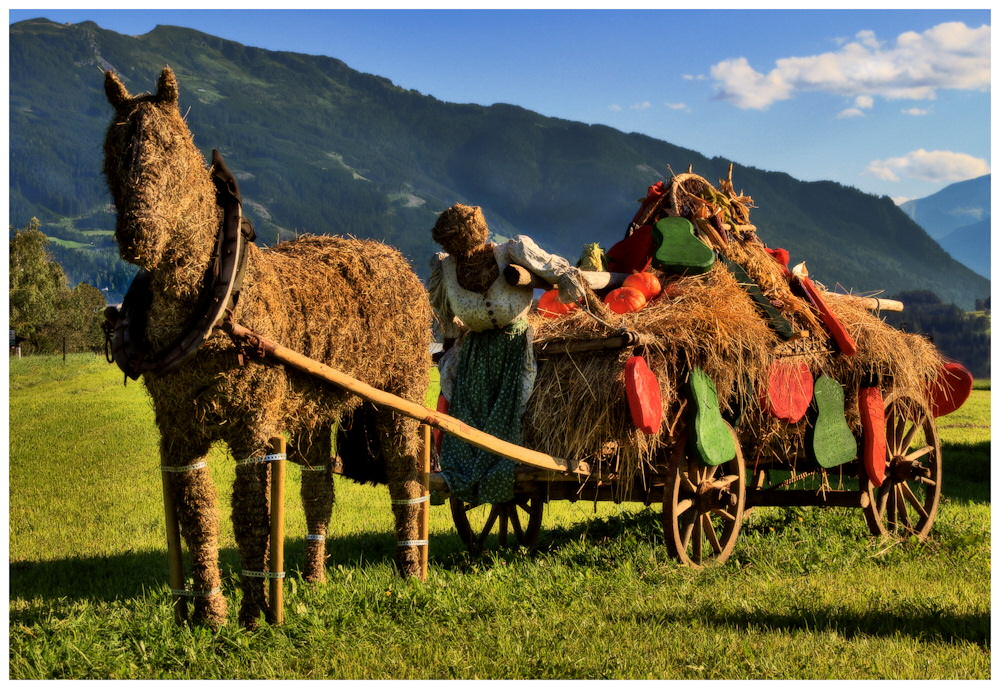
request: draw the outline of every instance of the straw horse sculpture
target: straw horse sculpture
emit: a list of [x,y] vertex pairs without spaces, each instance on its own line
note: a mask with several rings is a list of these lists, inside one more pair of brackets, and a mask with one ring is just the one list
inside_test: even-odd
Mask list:
[[[207,336],[193,356],[167,372],[144,372],[141,377],[151,397],[160,434],[160,460],[170,478],[182,534],[190,553],[195,597],[194,620],[218,627],[226,618],[226,601],[219,588],[217,495],[203,460],[213,442],[224,441],[237,463],[232,499],[232,521],[244,572],[263,572],[268,548],[268,465],[255,460],[267,454],[269,438],[287,430],[290,436],[288,459],[315,470],[302,472],[302,494],[310,537],[306,544],[305,577],[315,581],[324,578],[324,539],[332,508],[331,431],[335,424],[361,427],[381,449],[358,460],[341,452],[346,476],[388,482],[399,542],[418,539],[418,505],[406,503],[420,495],[417,422],[374,407],[295,371],[242,355],[239,345],[217,329]],[[312,235],[263,250],[248,243],[241,290],[230,318],[251,330],[388,392],[422,404],[427,386],[431,316],[425,290],[399,252],[378,242]],[[168,67],[161,73],[155,94],[130,95],[116,75],[107,72],[104,87],[115,114],[105,140],[105,174],[118,212],[116,236],[122,258],[140,267],[149,278],[149,302],[144,310],[146,340],[155,351],[180,337],[210,273],[222,218],[210,172],[179,110],[177,80]],[[267,610],[263,578],[243,575],[239,622],[252,629]],[[404,543],[396,549],[400,575],[420,575],[418,546]],[[384,464],[372,464],[371,456],[381,456]]]

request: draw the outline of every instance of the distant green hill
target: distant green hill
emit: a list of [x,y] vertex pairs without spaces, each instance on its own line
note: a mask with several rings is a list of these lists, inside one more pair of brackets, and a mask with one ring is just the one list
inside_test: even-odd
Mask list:
[[[181,106],[203,152],[218,148],[236,174],[261,244],[270,244],[302,232],[350,234],[381,239],[402,249],[422,276],[435,248],[428,233],[438,212],[458,201],[482,206],[493,230],[501,235],[528,234],[548,249],[575,259],[586,242],[598,241],[607,248],[621,237],[648,185],[688,168],[713,181],[725,175],[729,163],[646,136],[543,116],[513,105],[476,106],[447,103],[352,69],[337,59],[252,48],[184,28],[160,26],[144,36],[125,36],[102,29],[92,22],[64,26],[39,18],[10,25],[10,224],[18,228],[37,215],[45,232],[67,244],[56,252],[72,280],[87,279],[115,294],[130,273],[112,260],[112,211],[101,175],[101,140],[112,113],[103,94],[102,70],[115,69],[134,93],[153,89],[162,66],[171,65],[181,86]],[[927,289],[966,308],[989,294],[989,282],[952,259],[887,197],[878,198],[832,182],[804,183],[785,175],[737,165],[733,181],[759,204],[752,217],[764,242],[790,250],[793,261],[807,260],[812,275],[830,287],[838,283],[855,291]]]

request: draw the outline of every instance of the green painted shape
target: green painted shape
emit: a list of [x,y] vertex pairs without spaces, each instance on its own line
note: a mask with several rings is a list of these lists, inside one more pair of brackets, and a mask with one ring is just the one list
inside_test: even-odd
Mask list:
[[790,324],[773,305],[763,292],[759,286],[748,274],[741,264],[727,259],[722,259],[726,266],[734,276],[738,283],[750,296],[758,309],[768,321],[770,327],[783,339],[790,339],[794,333]]
[[690,423],[690,442],[695,452],[704,463],[711,466],[722,464],[733,459],[736,455],[735,439],[721,414],[717,392],[713,380],[701,369],[696,367],[691,372],[688,383],[692,402],[692,409]]
[[847,423],[845,412],[845,396],[843,386],[831,377],[823,375],[814,383],[814,400],[817,410],[815,422],[807,436],[809,453],[822,468],[831,468],[853,460],[857,455],[857,442]]
[[669,274],[693,275],[702,274],[710,270],[715,261],[716,255],[712,249],[694,235],[693,225],[686,218],[676,217],[666,217],[657,222],[652,229],[654,252],[652,259],[653,264]]

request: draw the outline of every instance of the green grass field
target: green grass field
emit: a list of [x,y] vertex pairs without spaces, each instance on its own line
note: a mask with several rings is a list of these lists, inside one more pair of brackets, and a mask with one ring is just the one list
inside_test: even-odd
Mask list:
[[431,508],[430,578],[424,583],[397,579],[393,573],[391,519],[387,490],[338,481],[326,585],[306,585],[298,575],[306,529],[298,499],[298,469],[287,471],[286,624],[249,633],[235,625],[238,560],[227,516],[233,465],[220,447],[208,459],[220,492],[224,581],[233,620],[219,631],[175,626],[168,589],[157,442],[150,404],[141,385],[123,380],[117,368],[94,356],[29,357],[10,361],[10,584],[9,673],[12,679],[120,678],[559,679],[986,679],[990,677],[990,383],[980,381],[967,405],[939,422],[944,458],[944,496],[932,536],[926,542],[898,544],[871,538],[859,510],[758,508],[746,519],[733,557],[722,567],[692,572],[673,563],[664,545],[658,510],[629,505],[552,502],[547,506],[538,552],[494,552],[478,559],[468,556],[455,533],[447,506]]

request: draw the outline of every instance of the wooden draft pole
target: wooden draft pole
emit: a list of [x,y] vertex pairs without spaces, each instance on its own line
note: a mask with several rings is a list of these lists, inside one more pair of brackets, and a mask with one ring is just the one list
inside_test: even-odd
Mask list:
[[269,462],[270,472],[270,540],[268,569],[269,573],[269,623],[280,626],[284,621],[283,595],[284,559],[284,497],[286,442],[284,436],[275,436],[270,439],[269,452],[277,458]]
[[185,586],[180,531],[171,483],[171,472],[160,469],[161,473],[163,494],[170,588],[173,595],[174,620],[178,624],[183,624],[187,617],[187,598],[183,593]]
[[250,347],[296,369],[344,389],[372,403],[390,408],[399,413],[439,429],[486,451],[507,457],[523,464],[546,470],[590,476],[590,467],[586,462],[579,460],[568,460],[532,450],[513,444],[474,428],[455,418],[384,391],[379,390],[363,382],[274,342],[232,321],[226,321],[219,327],[233,337],[246,341]]

